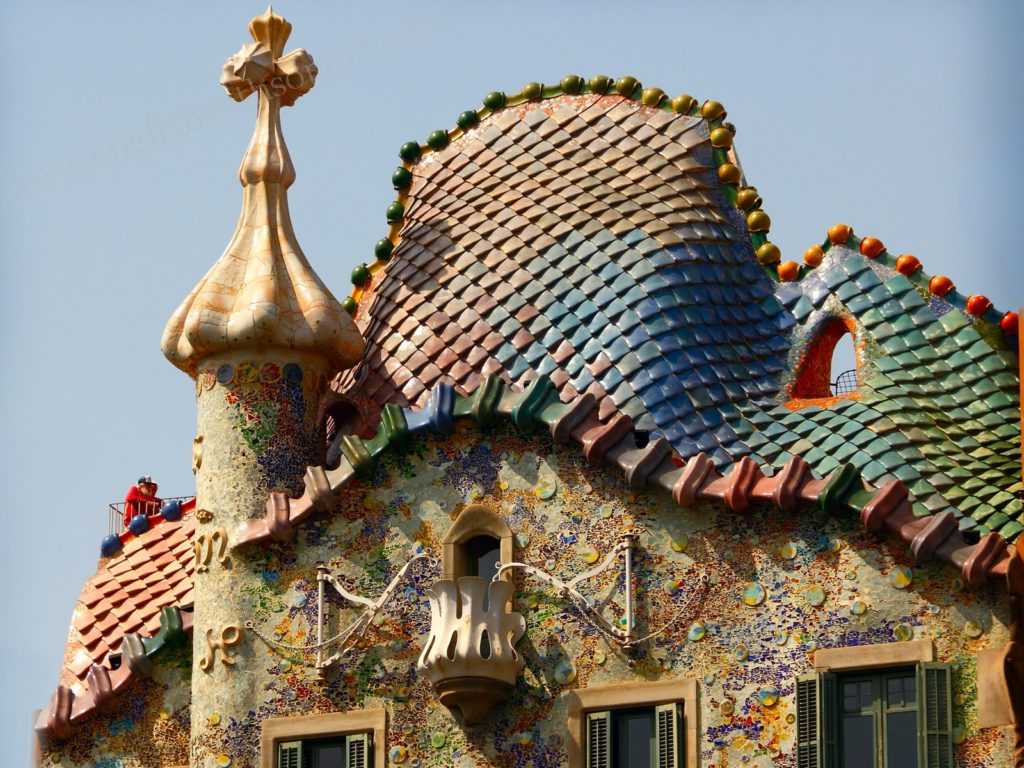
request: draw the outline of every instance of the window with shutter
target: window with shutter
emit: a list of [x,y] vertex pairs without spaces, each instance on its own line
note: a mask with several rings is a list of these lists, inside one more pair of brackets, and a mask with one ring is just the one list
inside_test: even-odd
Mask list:
[[372,768],[372,755],[370,735],[366,733],[348,735],[346,738],[346,761],[345,768]]
[[277,764],[278,768],[303,768],[302,761],[302,745],[301,741],[292,741],[278,744],[278,749]]
[[656,720],[657,768],[681,768],[682,740],[681,732],[682,716],[682,705],[677,703],[671,703],[656,707],[655,712]]
[[796,741],[797,751],[797,768],[822,768],[819,759],[820,744],[819,739],[819,675],[814,674],[802,676],[798,679],[796,685],[797,731]]
[[589,713],[587,717],[587,768],[611,768],[610,744],[611,716],[610,711]]
[[952,737],[951,682],[949,664],[923,663],[918,666],[918,687],[921,692],[921,705],[918,709],[919,732],[921,736],[921,768],[954,768]]
[[951,681],[949,665],[923,662],[914,667],[871,669],[839,674],[825,673],[800,677],[796,682],[797,731],[796,736],[797,768],[954,768],[952,736]]

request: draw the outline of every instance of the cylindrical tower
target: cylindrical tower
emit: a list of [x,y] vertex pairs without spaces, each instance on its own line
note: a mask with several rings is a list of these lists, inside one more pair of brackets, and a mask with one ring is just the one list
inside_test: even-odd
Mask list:
[[309,266],[295,238],[288,211],[287,190],[296,177],[280,128],[280,106],[289,106],[313,86],[317,70],[311,56],[301,49],[282,55],[291,25],[270,10],[250,22],[252,41],[226,62],[220,82],[238,102],[255,92],[258,97],[257,125],[238,174],[244,191],[242,210],[233,238],[220,259],[192,291],[168,322],[161,345],[166,357],[196,380],[198,426],[194,454],[197,483],[196,567],[193,636],[192,726],[191,765],[213,765],[211,725],[243,719],[261,703],[250,672],[255,648],[242,629],[252,610],[252,589],[259,587],[259,575],[248,561],[255,553],[230,552],[230,535],[247,521],[263,516],[270,491],[300,492],[306,466],[322,464],[323,442],[318,419],[320,400],[332,375],[358,361],[364,345],[353,321]]

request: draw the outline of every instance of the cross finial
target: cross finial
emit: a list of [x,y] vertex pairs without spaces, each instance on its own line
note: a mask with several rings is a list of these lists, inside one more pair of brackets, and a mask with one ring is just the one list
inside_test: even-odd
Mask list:
[[250,21],[249,30],[254,42],[246,44],[225,62],[220,79],[221,84],[230,96],[237,101],[242,101],[257,89],[263,89],[267,95],[278,99],[281,105],[290,106],[301,96],[313,87],[318,70],[311,55],[301,47],[283,56],[283,50],[292,29],[291,24],[269,7],[263,15],[255,17]]

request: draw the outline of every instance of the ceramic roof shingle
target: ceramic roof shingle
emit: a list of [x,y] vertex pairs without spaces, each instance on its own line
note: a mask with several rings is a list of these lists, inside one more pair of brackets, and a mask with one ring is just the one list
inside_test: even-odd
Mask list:
[[[964,302],[930,295],[923,272],[909,278],[897,272],[888,253],[861,255],[849,228],[816,269],[796,270],[797,282],[779,282],[785,271],[766,258],[757,191],[722,183],[721,169],[737,161],[710,140],[721,121],[649,106],[621,95],[561,94],[497,110],[433,148],[403,147],[405,181],[382,263],[359,275],[357,320],[368,344],[361,364],[340,376],[337,387],[366,410],[371,423],[385,403],[421,407],[439,381],[469,393],[490,372],[522,386],[538,375],[548,375],[564,402],[586,392],[596,396],[600,419],[623,413],[641,430],[663,438],[684,458],[706,454],[721,471],[747,455],[764,467],[780,467],[797,454],[822,474],[850,462],[868,482],[904,481],[917,514],[952,511],[961,528],[1013,538],[1024,528],[1020,484],[1019,375],[1017,357],[991,321],[966,314]],[[807,346],[831,318],[851,318],[867,351],[854,397],[794,409],[789,388]]]
[[130,537],[120,553],[101,562],[95,575],[85,583],[75,607],[60,682],[75,691],[87,688],[86,675],[93,664],[103,664],[110,653],[119,653],[122,641],[130,633],[151,637],[160,630],[160,609],[170,606],[186,607],[192,604],[192,581],[194,562],[192,536],[195,526],[194,518],[188,516],[177,522],[165,521],[138,537]]
[[721,467],[749,453],[724,417],[742,403],[776,394],[788,347],[783,331],[794,322],[772,297],[773,283],[753,258],[746,226],[718,183],[707,120],[661,111],[621,97],[589,94],[530,103],[498,113],[415,165],[398,246],[386,267],[375,277],[359,317],[368,346],[362,362],[343,382],[377,404],[422,405],[436,382],[450,380],[462,391],[474,389],[483,375],[500,370],[520,384],[536,374],[549,374],[564,401],[586,391],[597,396],[602,417],[617,410],[633,418],[639,429],[660,432],[684,457],[707,451]]

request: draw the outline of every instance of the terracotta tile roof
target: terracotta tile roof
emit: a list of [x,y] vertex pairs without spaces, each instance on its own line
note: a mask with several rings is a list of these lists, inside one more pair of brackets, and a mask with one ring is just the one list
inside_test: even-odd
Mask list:
[[123,548],[118,554],[100,561],[96,574],[84,584],[74,611],[57,690],[48,708],[41,713],[36,725],[37,729],[60,737],[73,724],[89,717],[99,704],[127,685],[132,674],[145,669],[147,659],[191,629],[191,612],[178,610],[191,607],[194,560],[192,540],[196,520],[189,514],[178,521],[154,520],[149,530],[138,536],[124,534]]

